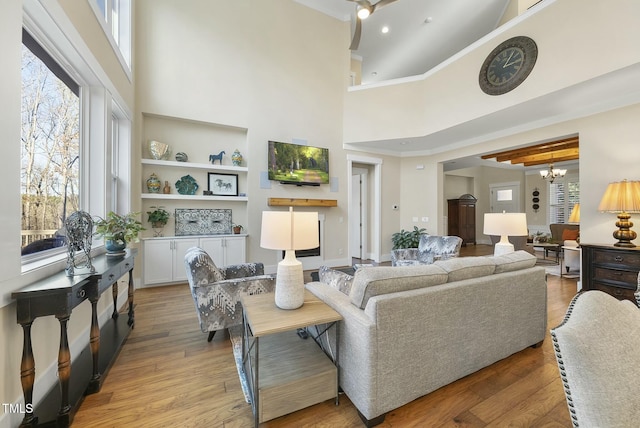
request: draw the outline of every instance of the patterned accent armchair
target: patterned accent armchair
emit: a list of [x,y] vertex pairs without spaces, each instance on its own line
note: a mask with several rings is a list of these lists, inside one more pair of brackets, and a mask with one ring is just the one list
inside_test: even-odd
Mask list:
[[447,236],[427,235],[425,234],[421,236],[418,248],[411,249],[393,250],[391,254],[392,266],[400,266],[413,265],[430,264],[438,260],[443,260],[459,256],[463,240],[457,236]]
[[551,331],[556,358],[573,427],[626,427],[637,426],[640,418],[640,384],[630,372],[630,368],[634,365],[640,352],[640,311],[635,304],[627,300],[619,300],[599,290],[590,290],[579,293],[570,304],[563,322]]
[[189,284],[194,301],[201,329],[204,333],[208,332],[208,341],[212,340],[216,331],[242,324],[242,307],[240,301],[240,296],[273,292],[275,288],[275,277],[268,275],[264,275],[264,267],[262,263],[248,263],[228,266],[218,269],[207,252],[198,247],[193,247],[186,252],[184,261]]

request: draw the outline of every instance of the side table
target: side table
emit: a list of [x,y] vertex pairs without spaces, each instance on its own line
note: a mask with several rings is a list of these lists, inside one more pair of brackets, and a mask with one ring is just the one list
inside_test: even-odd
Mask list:
[[[249,385],[255,427],[261,423],[335,397],[336,406],[338,404],[339,350],[336,344],[334,361],[319,346],[320,337],[331,328],[335,328],[337,345],[339,341],[337,322],[342,319],[341,315],[309,292],[305,291],[304,305],[300,309],[284,310],[276,307],[272,293],[245,296],[241,299],[243,307],[243,339],[242,343],[243,367]],[[295,332],[308,326],[328,324],[317,336],[307,333],[312,340],[302,338]]]

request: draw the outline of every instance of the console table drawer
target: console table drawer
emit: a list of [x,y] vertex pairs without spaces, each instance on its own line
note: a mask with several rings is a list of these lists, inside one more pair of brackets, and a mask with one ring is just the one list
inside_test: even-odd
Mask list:
[[613,245],[591,244],[581,243],[582,253],[582,290],[600,290],[620,299],[626,299],[636,303],[634,293],[638,285],[638,273],[640,269],[640,247],[617,247]]
[[622,270],[610,269],[599,267],[595,267],[594,272],[595,273],[594,280],[599,281],[614,281],[629,286],[629,288],[634,288],[636,287],[638,272],[636,271],[628,271]]
[[592,289],[599,290],[611,295],[619,299],[625,299],[635,301],[634,289],[613,286],[597,282],[594,281]]
[[603,264],[625,266],[636,267],[640,266],[640,254],[632,253],[626,253],[622,251],[608,251],[598,251],[594,252],[594,263]]

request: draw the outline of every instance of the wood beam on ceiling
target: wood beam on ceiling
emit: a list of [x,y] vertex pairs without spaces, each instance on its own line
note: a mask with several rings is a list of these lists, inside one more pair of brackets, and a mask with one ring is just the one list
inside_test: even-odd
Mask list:
[[579,159],[579,148],[570,148],[568,149],[559,150],[551,152],[540,153],[509,159],[512,164],[522,163],[526,166],[564,161],[574,160]]
[[533,166],[537,165],[550,164],[555,162],[570,161],[579,159],[579,139],[577,136],[526,147],[482,155],[481,159],[490,159],[495,158],[497,162],[504,162],[508,161],[512,164],[523,164],[523,166]]

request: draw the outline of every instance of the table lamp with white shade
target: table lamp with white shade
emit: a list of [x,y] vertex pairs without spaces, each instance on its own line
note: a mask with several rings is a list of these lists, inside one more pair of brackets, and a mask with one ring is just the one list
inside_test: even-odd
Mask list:
[[495,244],[494,253],[495,256],[513,252],[514,248],[513,244],[508,241],[508,236],[528,236],[526,213],[504,213],[484,213],[484,228],[483,233],[487,235],[497,235],[501,237],[500,241]]
[[294,212],[291,206],[288,212],[268,211],[263,211],[262,216],[261,239],[260,244],[262,248],[286,251],[283,260],[278,263],[275,290],[275,304],[282,309],[296,309],[302,306],[304,302],[304,284],[302,263],[295,258],[295,250],[302,250],[315,248],[319,246],[318,226],[318,212]]

